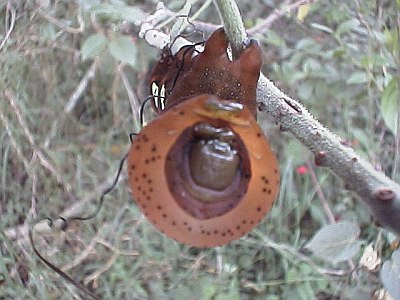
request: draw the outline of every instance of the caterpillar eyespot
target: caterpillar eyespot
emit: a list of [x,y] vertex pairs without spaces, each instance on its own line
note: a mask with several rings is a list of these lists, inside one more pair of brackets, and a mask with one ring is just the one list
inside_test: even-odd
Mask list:
[[248,120],[249,124],[245,127],[217,118],[209,118],[195,112],[199,110],[210,110],[207,104],[210,100],[224,104],[223,100],[213,95],[204,94],[187,100],[166,111],[146,126],[133,140],[128,158],[129,183],[138,206],[156,228],[177,241],[191,246],[208,247],[223,245],[246,234],[253,229],[270,209],[278,193],[279,181],[278,164],[266,138],[249,109],[245,107],[239,112],[234,112],[237,118]]
[[190,69],[192,57],[195,51],[195,45],[188,45],[183,47],[174,55],[172,53],[169,46],[164,47],[162,51],[160,60],[155,66],[150,77],[150,93],[153,97],[152,104],[153,108],[158,115],[166,108],[166,103],[167,99],[172,92],[176,84],[189,68]]
[[163,83],[160,88],[156,82],[152,82],[151,87],[151,91],[153,99],[152,100],[153,106],[156,110],[157,111],[162,111],[165,109],[165,105],[166,93],[165,85]]

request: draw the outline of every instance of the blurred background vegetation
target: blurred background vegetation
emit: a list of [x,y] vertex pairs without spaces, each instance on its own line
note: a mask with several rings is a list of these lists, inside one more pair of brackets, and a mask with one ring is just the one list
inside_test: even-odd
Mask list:
[[[82,297],[76,289],[43,265],[33,253],[24,235],[18,234],[18,229],[35,216],[57,216],[63,211],[83,201],[84,212],[92,211],[101,192],[114,176],[120,159],[129,148],[129,133],[139,131],[138,105],[148,94],[147,75],[159,52],[138,37],[139,25],[147,15],[154,13],[157,2],[152,0],[101,1],[97,0],[68,1],[64,0],[4,1],[0,2],[0,160],[0,299],[78,299]],[[280,195],[268,216],[255,230],[243,238],[221,248],[204,250],[183,246],[158,233],[144,218],[135,205],[125,178],[107,198],[99,216],[90,222],[74,223],[64,232],[55,230],[34,236],[37,246],[43,254],[104,299],[390,299],[384,288],[396,299],[400,298],[399,288],[388,270],[399,268],[400,259],[395,256],[398,240],[390,233],[377,227],[366,208],[345,188],[345,184],[325,169],[316,169],[311,154],[287,133],[280,131],[268,117],[260,115],[260,120],[279,158],[282,184]],[[263,72],[286,93],[302,102],[328,128],[339,135],[361,155],[393,179],[400,181],[399,162],[400,1],[382,0],[309,1],[311,5],[302,5],[297,1],[255,0],[238,2],[246,26],[260,42],[264,51]],[[202,13],[193,22],[221,24],[212,1],[193,1],[191,15],[202,7]],[[329,253],[321,248],[321,236],[314,235],[333,219],[347,226],[333,230],[320,232],[327,244],[339,234],[346,237],[341,248]],[[172,16],[184,7],[185,0],[165,1]],[[177,18],[158,29],[168,33]],[[275,20],[256,28],[272,14],[278,16]]]

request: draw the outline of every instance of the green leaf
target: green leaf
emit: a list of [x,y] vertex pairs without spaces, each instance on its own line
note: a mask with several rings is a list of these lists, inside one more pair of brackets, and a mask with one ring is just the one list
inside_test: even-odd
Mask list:
[[315,40],[308,38],[303,38],[305,39],[301,39],[297,44],[295,48],[297,50],[305,50],[311,47],[315,47],[316,45],[316,44]]
[[340,36],[341,34],[346,33],[350,31],[358,29],[360,22],[356,19],[351,19],[345,21],[339,25],[336,31],[336,34]]
[[116,39],[109,44],[109,50],[112,56],[119,61],[131,65],[132,67],[136,67],[137,65],[137,49],[135,45],[132,41],[130,37],[126,36],[118,36]]
[[354,287],[352,286],[346,286],[344,289],[343,294],[342,294],[344,299],[359,300],[371,299],[371,295],[372,295],[374,290],[373,287],[364,285],[360,283],[359,285]]
[[280,36],[274,31],[271,29],[272,30],[268,30],[266,34],[266,38],[267,42],[271,44],[272,45],[279,47],[283,46],[285,43],[284,39]]
[[78,2],[81,7],[85,10],[89,10],[90,9],[94,6],[99,4],[100,2],[100,0],[79,0]]
[[202,300],[206,300],[213,299],[213,298],[217,292],[217,287],[213,281],[208,278],[202,278],[198,284],[201,286],[201,295],[200,299]]
[[298,9],[297,15],[297,19],[302,22],[305,19],[309,12],[310,8],[310,4],[309,3],[305,3],[307,4],[300,5]]
[[85,39],[82,45],[81,50],[81,56],[82,60],[85,60],[99,55],[103,52],[106,47],[107,43],[107,39],[104,35],[97,33],[99,34],[94,34]]
[[312,299],[316,297],[315,296],[311,285],[309,282],[305,282],[301,284],[299,284],[297,285],[295,289],[296,289],[298,297],[297,299],[306,300]]
[[297,91],[297,95],[302,101],[307,102],[311,100],[312,98],[314,90],[314,85],[309,82],[301,82],[298,87]]
[[40,38],[44,41],[52,41],[56,40],[59,35],[55,29],[54,25],[53,25],[50,23],[45,23],[47,24],[40,28]]
[[308,58],[304,60],[302,64],[302,68],[303,72],[304,72],[311,75],[314,74],[321,69],[321,66],[319,61],[312,58]]
[[368,77],[366,73],[366,72],[359,71],[351,74],[347,80],[346,83],[350,85],[351,84],[364,84],[368,82]]
[[336,264],[350,259],[359,252],[362,243],[358,239],[360,232],[358,224],[345,221],[338,223],[329,225],[322,227],[305,247],[313,252],[317,256],[323,260]]
[[103,3],[103,4],[96,5],[92,7],[91,12],[98,15],[118,21],[123,20],[130,22],[133,22],[138,24],[145,19],[145,14],[140,8],[126,5],[122,3],[118,3],[110,4]]
[[399,285],[400,279],[400,250],[393,251],[393,253],[390,261],[386,261],[383,265],[380,274],[382,282],[385,288],[393,299],[400,299],[400,283]]
[[305,38],[305,39],[300,40],[297,44],[295,48],[297,50],[303,51],[307,53],[310,53],[320,55],[321,53],[321,45],[320,45],[314,40],[309,38]]
[[362,56],[360,60],[361,65],[365,68],[367,68],[372,69],[374,66],[379,67],[383,66],[388,65],[388,61],[383,57],[377,53],[376,54],[366,55]]
[[140,8],[131,6],[123,6],[119,11],[121,15],[121,18],[126,21],[131,22],[138,24],[145,20],[145,16],[144,12]]
[[216,297],[213,298],[216,300],[239,300],[241,299],[239,293],[236,291],[230,291],[230,292],[218,294]]
[[108,15],[112,16],[118,13],[114,5],[105,3],[101,3],[103,4],[100,4],[92,6],[91,11],[91,13],[98,15]]
[[384,32],[384,36],[385,42],[387,46],[392,53],[396,55],[398,53],[399,49],[399,42],[398,33],[396,29],[391,30],[385,29]]
[[393,134],[397,134],[398,128],[397,129],[398,124],[399,112],[399,87],[397,77],[393,77],[383,91],[381,101],[381,112],[385,122],[387,126],[393,133]]
[[285,157],[290,160],[291,160],[294,166],[298,166],[305,163],[309,156],[308,155],[308,151],[304,146],[304,145],[294,139],[291,139],[288,144],[285,148]]

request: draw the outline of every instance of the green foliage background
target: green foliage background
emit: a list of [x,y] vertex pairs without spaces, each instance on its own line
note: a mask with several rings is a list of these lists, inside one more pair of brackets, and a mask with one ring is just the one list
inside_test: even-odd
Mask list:
[[[37,215],[57,217],[60,212],[86,197],[94,199],[100,195],[98,188],[115,174],[119,161],[129,147],[128,133],[139,131],[138,121],[131,112],[127,90],[130,86],[138,99],[144,99],[148,92],[146,77],[151,63],[157,59],[158,51],[137,37],[138,28],[133,24],[141,19],[141,12],[153,13],[156,1],[109,1],[100,6],[97,0],[59,1],[1,1],[0,9],[0,39],[5,39],[11,4],[16,12],[15,26],[0,52],[0,109],[1,113],[0,140],[0,299],[80,299],[78,291],[40,263],[23,236],[15,235],[16,229],[24,224],[31,208],[32,194],[38,198]],[[107,197],[100,215],[91,222],[71,224],[66,232],[54,231],[37,237],[38,248],[52,261],[61,267],[75,261],[68,271],[76,280],[85,282],[97,294],[106,299],[340,299],[367,299],[382,288],[378,268],[370,272],[358,263],[364,248],[353,255],[351,263],[345,261],[337,263],[311,255],[303,248],[320,228],[329,222],[320,201],[326,201],[336,221],[356,222],[362,230],[357,240],[362,245],[372,244],[383,261],[388,260],[395,245],[394,236],[377,228],[365,207],[344,188],[344,183],[326,170],[314,168],[311,154],[288,134],[280,131],[268,117],[260,116],[260,121],[279,157],[282,180],[280,196],[270,213],[256,230],[239,240],[219,249],[197,250],[180,245],[162,235],[149,225],[135,205],[125,179]],[[285,92],[304,103],[321,122],[348,142],[361,155],[392,178],[399,181],[399,85],[400,75],[399,24],[400,6],[398,1],[347,1],[314,1],[303,22],[296,19],[296,10],[275,21],[269,30],[255,35],[264,49],[264,73]],[[279,7],[281,1],[266,0],[262,1],[237,1],[247,28],[252,28]],[[64,108],[92,66],[97,71],[71,112]],[[213,4],[200,15],[200,21],[219,23]],[[181,9],[186,2],[175,0],[165,3],[173,12]],[[193,13],[204,3],[200,1],[193,4]],[[88,212],[95,207],[95,200],[86,205]],[[303,165],[309,171],[304,174],[298,170]],[[168,31],[173,22],[160,30]]]

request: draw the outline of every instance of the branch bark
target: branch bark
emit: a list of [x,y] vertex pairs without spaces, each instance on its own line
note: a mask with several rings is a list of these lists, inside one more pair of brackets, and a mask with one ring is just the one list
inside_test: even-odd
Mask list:
[[[363,202],[367,205],[379,224],[393,231],[399,235],[400,231],[400,185],[391,180],[382,173],[375,170],[372,165],[357,155],[353,149],[344,145],[342,140],[322,125],[309,113],[305,107],[279,90],[267,77],[261,74],[258,84],[257,99],[260,111],[267,113],[273,117],[282,130],[286,130],[290,132],[306,146],[314,154],[316,165],[326,167],[331,170],[345,182],[346,188],[355,192]],[[241,16],[234,0],[214,0],[224,21],[228,26],[224,26],[233,48],[237,49],[241,47],[246,38]],[[230,38],[233,34],[237,38]]]

